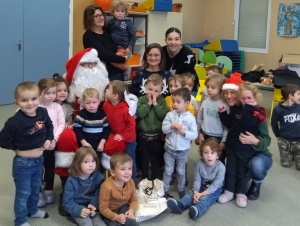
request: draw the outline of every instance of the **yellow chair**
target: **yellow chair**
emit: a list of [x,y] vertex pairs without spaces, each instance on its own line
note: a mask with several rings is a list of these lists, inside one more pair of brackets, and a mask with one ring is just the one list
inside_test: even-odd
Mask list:
[[199,102],[201,101],[202,96],[202,92],[205,87],[204,82],[205,84],[205,80],[199,80],[200,87],[199,87],[196,97],[196,101]]
[[279,88],[274,88],[273,98],[271,107],[270,112],[270,121],[268,122],[271,122],[272,115],[274,106],[275,103],[277,105],[278,103],[283,101],[283,99],[281,93],[281,89]]

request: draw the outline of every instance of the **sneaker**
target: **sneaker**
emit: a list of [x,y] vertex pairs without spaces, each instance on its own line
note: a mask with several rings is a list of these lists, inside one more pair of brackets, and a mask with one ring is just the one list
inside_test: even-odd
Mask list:
[[236,197],[236,202],[237,206],[241,208],[245,208],[247,205],[247,196],[244,194],[237,194]]
[[197,218],[199,213],[198,214],[198,210],[195,206],[191,206],[189,209],[189,214],[188,212],[189,217],[193,220]]
[[170,210],[172,210],[173,213],[177,214],[181,214],[183,210],[179,207],[177,201],[175,199],[171,198],[169,198],[167,202],[167,205]]
[[167,199],[172,198],[174,197],[172,196],[166,192],[165,193],[163,197]]
[[177,192],[179,193],[179,198],[181,199],[185,194],[185,190]]
[[39,208],[46,206],[46,203],[44,195],[41,191],[39,194],[39,200],[37,206]]
[[45,192],[45,200],[47,204],[51,204],[54,203],[55,199],[55,194],[53,190],[48,190],[46,191]]
[[222,204],[226,203],[233,199],[234,198],[234,194],[231,192],[227,190],[224,190],[224,193],[218,198],[218,202]]

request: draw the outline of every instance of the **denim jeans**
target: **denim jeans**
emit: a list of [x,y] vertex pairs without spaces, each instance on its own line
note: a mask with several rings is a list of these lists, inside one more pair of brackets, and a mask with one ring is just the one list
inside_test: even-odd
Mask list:
[[37,205],[39,198],[39,191],[41,184],[42,175],[43,159],[44,161],[43,155],[37,158],[23,157],[16,155],[13,160],[12,173],[16,189],[15,194],[14,208],[15,216],[15,225],[18,226],[23,224],[27,222],[27,214],[32,215],[36,214],[38,210]]
[[[192,190],[185,194],[181,199],[177,201],[181,203],[183,207],[183,209],[186,209],[192,206],[196,207],[198,209],[198,213],[199,213],[197,217],[199,217],[208,210],[209,207],[216,202],[216,201],[220,196],[222,192],[222,186],[215,191],[215,192],[201,197],[198,203],[194,204],[194,191]],[[203,192],[206,188],[205,189],[201,189],[200,192]]]
[[110,81],[117,80],[124,81],[124,73],[116,73],[118,74],[108,75],[108,77]]
[[252,181],[256,183],[260,183],[263,181],[267,174],[268,170],[272,167],[273,161],[272,157],[262,154],[257,154],[249,161],[248,166],[248,177],[252,179]]
[[188,160],[188,150],[184,150],[180,151],[173,150],[165,146],[165,152],[164,156],[165,164],[165,170],[163,174],[163,178],[164,188],[165,192],[168,192],[170,186],[169,183],[171,179],[172,174],[174,170],[175,160],[176,162],[176,170],[178,178],[178,191],[183,191],[185,187],[185,166]]
[[133,142],[125,142],[126,147],[125,152],[127,154],[131,157],[133,162],[132,169],[132,177],[131,177],[134,181],[136,178],[136,155],[135,157],[136,148],[137,144],[135,139]]

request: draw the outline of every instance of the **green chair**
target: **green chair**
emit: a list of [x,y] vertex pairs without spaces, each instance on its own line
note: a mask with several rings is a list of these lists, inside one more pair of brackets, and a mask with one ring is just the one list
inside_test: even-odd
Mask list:
[[217,56],[216,58],[215,52],[211,51],[206,51],[203,55],[201,59],[202,64],[207,65],[216,64],[217,60],[216,62]]
[[216,60],[217,60],[216,63],[223,68],[227,68],[229,72],[230,71],[232,70],[232,62],[230,58],[226,56],[218,56]]
[[204,55],[204,51],[200,49],[198,49],[198,59],[202,64],[202,56]]

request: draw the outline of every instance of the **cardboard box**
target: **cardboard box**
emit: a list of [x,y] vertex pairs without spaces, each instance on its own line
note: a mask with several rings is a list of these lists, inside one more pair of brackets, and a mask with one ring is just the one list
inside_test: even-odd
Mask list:
[[284,54],[282,58],[282,63],[285,64],[299,64],[300,66],[300,54]]

